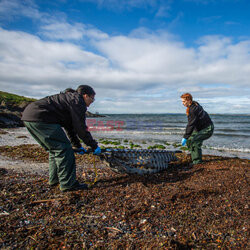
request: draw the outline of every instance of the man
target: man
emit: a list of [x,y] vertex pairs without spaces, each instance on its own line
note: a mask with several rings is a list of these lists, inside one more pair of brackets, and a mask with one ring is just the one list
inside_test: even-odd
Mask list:
[[61,192],[87,189],[87,184],[80,184],[76,179],[76,169],[75,158],[73,148],[78,149],[82,155],[86,150],[81,146],[79,138],[88,146],[90,146],[95,154],[100,154],[101,150],[97,143],[92,137],[86,126],[86,109],[95,101],[95,92],[92,87],[85,85],[80,85],[75,92],[73,89],[67,89],[59,94],[45,97],[28,105],[24,111],[22,117],[25,126],[34,138],[45,150],[49,152],[49,184],[52,186],[60,185]]

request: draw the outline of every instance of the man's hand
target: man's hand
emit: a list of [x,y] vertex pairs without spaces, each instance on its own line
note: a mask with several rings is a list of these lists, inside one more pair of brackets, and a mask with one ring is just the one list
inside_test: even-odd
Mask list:
[[74,151],[78,154],[82,155],[86,153],[88,151],[82,147],[80,148],[73,148]]
[[98,146],[95,150],[93,154],[96,155],[100,155],[101,153],[101,148]]

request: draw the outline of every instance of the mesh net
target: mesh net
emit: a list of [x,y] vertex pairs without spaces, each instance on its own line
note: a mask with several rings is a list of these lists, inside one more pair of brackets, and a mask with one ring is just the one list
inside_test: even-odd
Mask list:
[[141,174],[139,175],[146,174],[156,173],[168,168],[168,163],[172,161],[176,161],[178,160],[174,153],[181,152],[179,151],[153,150],[138,149],[111,149],[103,154],[106,161],[113,171],[121,173],[128,173]]

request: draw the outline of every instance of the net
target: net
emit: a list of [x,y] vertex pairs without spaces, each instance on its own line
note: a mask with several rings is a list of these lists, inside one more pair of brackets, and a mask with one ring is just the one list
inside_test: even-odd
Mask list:
[[180,153],[181,151],[154,150],[140,149],[110,149],[103,153],[103,157],[111,169],[116,172],[121,173],[139,174],[139,175],[156,173],[164,170],[168,168],[168,163],[172,161],[176,161],[178,160],[174,153]]

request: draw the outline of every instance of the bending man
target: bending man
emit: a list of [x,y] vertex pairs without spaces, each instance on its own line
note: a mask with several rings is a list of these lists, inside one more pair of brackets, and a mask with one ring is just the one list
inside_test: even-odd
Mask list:
[[76,169],[75,158],[73,148],[77,148],[83,154],[86,150],[81,146],[79,138],[83,140],[84,143],[92,148],[94,154],[100,154],[101,150],[96,141],[92,137],[86,126],[86,110],[94,100],[95,92],[92,87],[85,85],[80,85],[75,92],[73,89],[67,89],[59,94],[48,96],[32,103],[27,106],[24,111],[22,117],[24,124],[30,133],[34,138],[45,150],[49,152],[49,185],[54,186],[60,184],[61,191],[69,191],[87,189],[87,184],[80,184],[76,179]]

